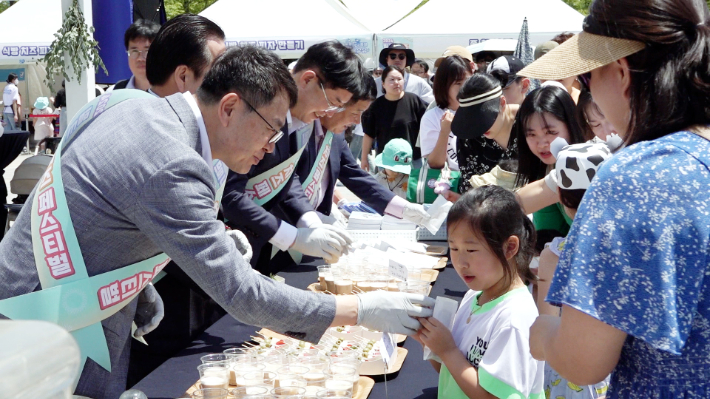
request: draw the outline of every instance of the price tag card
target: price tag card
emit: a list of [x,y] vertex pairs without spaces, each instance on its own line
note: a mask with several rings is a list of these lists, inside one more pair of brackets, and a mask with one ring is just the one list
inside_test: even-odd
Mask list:
[[399,279],[403,281],[407,281],[408,275],[409,273],[407,267],[391,259],[389,261],[389,275],[395,278]]
[[388,333],[384,333],[381,341],[380,342],[382,349],[381,351],[383,359],[388,369],[396,362],[397,356],[397,346],[395,341],[394,334]]

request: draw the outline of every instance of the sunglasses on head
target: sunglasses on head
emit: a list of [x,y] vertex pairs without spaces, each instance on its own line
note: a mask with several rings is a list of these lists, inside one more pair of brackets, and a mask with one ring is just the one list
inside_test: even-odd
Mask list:
[[401,53],[397,54],[393,53],[389,53],[389,58],[392,60],[394,60],[398,58],[400,60],[404,60],[406,59],[406,55]]

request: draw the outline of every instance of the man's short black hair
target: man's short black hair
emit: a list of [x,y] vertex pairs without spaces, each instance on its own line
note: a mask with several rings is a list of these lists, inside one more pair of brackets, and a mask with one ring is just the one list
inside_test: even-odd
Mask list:
[[322,80],[323,86],[333,89],[339,88],[344,89],[353,94],[359,89],[361,77],[364,69],[360,60],[354,52],[349,48],[337,41],[334,40],[312,45],[298,61],[293,70],[294,73],[313,68]]
[[256,108],[269,105],[277,95],[283,92],[289,97],[289,107],[293,107],[297,101],[298,90],[296,84],[283,61],[271,51],[254,46],[243,46],[230,48],[217,58],[205,77],[200,87],[197,91],[197,96],[202,103],[209,105],[217,103],[228,93],[237,93],[251,105]]
[[162,26],[152,43],[146,61],[146,75],[151,85],[156,86],[164,84],[174,72],[179,65],[186,65],[199,78],[203,71],[212,61],[210,52],[207,46],[207,41],[211,39],[224,40],[225,35],[221,28],[209,19],[195,14],[182,14],[175,17]]
[[491,51],[481,51],[475,55],[475,62],[477,63],[485,61],[491,61],[491,62],[497,58],[495,53]]
[[138,39],[144,38],[153,41],[157,35],[161,27],[159,24],[153,21],[140,19],[134,22],[126,31],[124,35],[124,44],[127,51],[129,47],[129,42]]
[[414,64],[418,64],[419,66],[423,68],[424,72],[429,72],[429,65],[422,59],[418,58],[414,60]]
[[377,87],[374,79],[369,71],[363,70],[363,73],[360,79],[360,86],[358,90],[354,92],[349,104],[353,104],[362,100],[373,101],[377,98]]

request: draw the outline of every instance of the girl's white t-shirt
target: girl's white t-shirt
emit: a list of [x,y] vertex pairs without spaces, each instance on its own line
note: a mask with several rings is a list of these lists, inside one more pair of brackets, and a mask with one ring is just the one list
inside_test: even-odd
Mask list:
[[[446,111],[437,106],[425,112],[422,118],[420,124],[419,141],[422,157],[426,157],[434,150],[441,131],[441,119]],[[448,165],[451,170],[457,171],[459,170],[456,147],[457,137],[450,131],[446,152]]]
[[[544,380],[544,362],[535,360],[530,354],[529,341],[529,331],[538,314],[535,303],[527,288],[523,287],[514,290],[480,307],[477,304],[481,292],[469,290],[463,299],[455,317],[452,333],[457,346],[472,365],[478,370],[479,382],[484,389],[498,398],[544,398],[543,386]],[[466,398],[446,367],[442,364],[439,381],[439,398]]]

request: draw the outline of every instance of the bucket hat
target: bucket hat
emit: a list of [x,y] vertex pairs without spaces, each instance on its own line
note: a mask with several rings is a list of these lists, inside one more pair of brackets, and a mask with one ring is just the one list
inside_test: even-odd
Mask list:
[[41,110],[47,108],[49,105],[49,101],[47,97],[38,97],[35,102],[34,104],[34,108]]
[[391,170],[399,173],[410,174],[412,162],[412,147],[405,139],[391,139],[385,146],[382,153],[378,154],[375,160],[375,164],[379,167]]
[[388,66],[387,59],[388,55],[391,50],[401,50],[405,51],[406,57],[406,66],[410,68],[413,64],[415,59],[415,55],[413,51],[405,46],[404,44],[398,43],[393,43],[388,47],[381,50],[379,57],[379,62],[381,65]]

